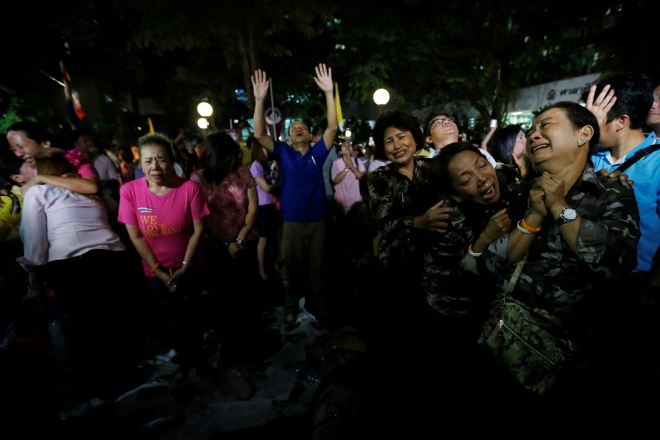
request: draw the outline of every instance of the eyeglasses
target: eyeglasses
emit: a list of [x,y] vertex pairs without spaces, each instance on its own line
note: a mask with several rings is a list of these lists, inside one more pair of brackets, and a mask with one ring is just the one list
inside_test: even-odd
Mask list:
[[653,95],[654,99],[654,102],[659,103],[660,103],[660,94],[655,94]]
[[294,125],[290,127],[290,130],[297,130],[299,129],[304,131],[309,130],[307,126],[303,125]]
[[431,123],[429,127],[429,131],[434,128],[441,125],[447,125],[447,124],[455,122],[455,119],[452,117],[443,117],[445,118],[440,118],[435,120]]

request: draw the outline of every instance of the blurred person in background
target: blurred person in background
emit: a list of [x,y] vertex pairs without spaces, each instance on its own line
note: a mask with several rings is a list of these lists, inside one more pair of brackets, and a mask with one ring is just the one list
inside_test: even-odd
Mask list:
[[495,168],[503,171],[509,176],[508,180],[513,181],[532,177],[533,173],[526,151],[526,143],[527,139],[521,125],[509,125],[495,131],[488,142],[488,149],[497,163]]

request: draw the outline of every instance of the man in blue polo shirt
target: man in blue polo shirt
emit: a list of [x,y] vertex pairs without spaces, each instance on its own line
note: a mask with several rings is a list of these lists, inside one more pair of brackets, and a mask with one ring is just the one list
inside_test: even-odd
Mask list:
[[309,125],[301,120],[294,121],[289,128],[290,145],[284,142],[273,140],[267,133],[264,111],[264,102],[270,85],[264,70],[256,70],[251,78],[255,97],[254,122],[254,136],[268,151],[273,153],[280,166],[282,221],[282,231],[280,253],[282,266],[281,271],[285,293],[285,331],[296,327],[300,298],[305,297],[305,308],[322,320],[329,314],[325,293],[326,256],[326,194],[323,167],[339,127],[333,93],[334,87],[331,71],[324,63],[316,67],[315,81],[324,94],[327,108],[327,124],[322,139],[312,145],[312,136]]
[[[660,336],[658,322],[660,310],[660,264],[658,252],[660,245],[660,150],[646,150],[649,154],[635,162],[623,171],[633,183],[633,187],[639,210],[641,236],[637,248],[638,264],[622,286],[603,293],[610,296],[610,313],[605,316],[603,327],[610,329],[604,344],[605,363],[612,363],[607,360],[615,337],[628,346],[626,351],[632,355],[614,366],[615,372],[625,381],[620,389],[636,389],[630,382],[634,378],[640,386],[647,386],[658,377],[660,357],[657,341]],[[603,79],[591,87],[585,105],[598,118],[600,129],[600,141],[590,156],[595,172],[604,169],[611,173],[624,165],[640,151],[658,145],[660,141],[653,133],[644,133],[645,122],[654,100],[652,87],[648,77],[641,75],[614,75]]]
[[[587,97],[587,106],[596,116],[599,121],[601,135],[597,148],[592,151],[591,156],[595,171],[606,169],[611,172],[617,169],[639,151],[660,142],[653,133],[644,133],[646,119],[653,102],[653,92],[649,79],[644,76],[632,76],[616,75],[602,80],[590,90],[591,100]],[[660,245],[660,156],[660,151],[653,151],[643,159],[636,162],[624,171],[632,181],[640,212],[640,227],[642,235],[638,245],[638,265],[633,272],[644,272],[643,283],[647,285],[650,273],[660,274],[660,267],[652,263]],[[660,288],[660,284],[655,285]]]

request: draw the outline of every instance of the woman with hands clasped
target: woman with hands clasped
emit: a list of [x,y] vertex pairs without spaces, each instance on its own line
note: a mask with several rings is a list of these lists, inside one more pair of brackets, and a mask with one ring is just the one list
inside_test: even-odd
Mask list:
[[[527,153],[539,174],[536,179],[522,180],[511,186],[511,207],[517,209],[524,208],[526,212],[509,234],[495,240],[481,256],[487,268],[493,272],[500,292],[504,292],[516,264],[527,256],[511,298],[526,307],[544,309],[558,319],[574,345],[585,350],[587,363],[581,368],[569,369],[561,382],[542,398],[524,389],[503,370],[501,377],[492,379],[489,383],[502,385],[505,389],[494,390],[494,396],[509,395],[506,413],[517,413],[533,427],[551,420],[560,420],[563,414],[578,411],[586,405],[601,408],[600,404],[611,405],[612,381],[600,374],[612,358],[610,346],[600,364],[594,354],[594,326],[608,301],[617,301],[606,292],[623,293],[614,284],[637,265],[636,248],[640,237],[638,208],[633,190],[627,182],[596,173],[588,159],[591,147],[598,142],[600,133],[598,122],[591,112],[577,103],[564,101],[552,105],[535,118],[528,133]],[[491,412],[491,416],[497,421],[504,413]],[[560,424],[554,424],[560,432],[569,427]],[[615,317],[607,318],[610,327]]]
[[172,380],[182,379],[192,366],[200,373],[206,366],[202,360],[203,326],[201,318],[201,296],[204,285],[200,273],[203,260],[198,257],[204,232],[204,220],[210,213],[201,184],[176,175],[170,138],[158,133],[141,136],[138,142],[140,164],[145,176],[126,183],[120,187],[119,221],[125,224],[132,243],[141,257],[144,274],[154,299],[157,315],[153,324],[157,326],[154,331],[155,335],[175,349],[181,366],[180,375],[173,375]]
[[351,254],[354,246],[351,230],[357,227],[351,220],[359,210],[365,207],[360,188],[361,180],[367,178],[367,172],[365,164],[355,156],[351,140],[345,138],[341,144],[339,153],[340,157],[332,163],[330,174],[334,187],[333,195],[335,219],[337,227],[337,251],[343,254]]

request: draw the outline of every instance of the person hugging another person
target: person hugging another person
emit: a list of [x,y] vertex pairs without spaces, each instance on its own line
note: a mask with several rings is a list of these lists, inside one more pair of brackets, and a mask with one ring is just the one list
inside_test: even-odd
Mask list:
[[[21,187],[23,194],[32,186],[36,184],[47,184],[54,185],[83,194],[90,195],[98,193],[101,186],[98,172],[93,163],[86,159],[78,149],[74,148],[67,151],[66,158],[76,167],[76,172],[66,176],[54,176],[38,175]],[[7,131],[7,139],[14,154],[31,165],[34,163],[34,157],[37,152],[53,145],[54,137],[43,123],[25,120],[12,124]]]
[[[69,380],[73,386],[78,385],[79,398],[104,397],[138,373],[138,363],[146,354],[143,335],[140,324],[144,292],[139,270],[131,265],[132,259],[128,258],[126,248],[109,224],[104,199],[97,195],[84,195],[50,184],[32,185],[25,193],[20,230],[20,235],[24,245],[24,255],[18,260],[28,273],[28,298],[45,297],[51,288],[57,301],[67,314],[66,333],[71,345],[71,367]],[[68,159],[64,150],[56,148],[44,148],[32,156],[37,176],[62,176],[76,173],[76,168]]]
[[[424,137],[418,121],[409,111],[404,110],[384,111],[377,120],[374,128],[375,156],[386,158],[390,163],[375,169],[368,178],[369,196],[369,207],[380,238],[378,245],[378,265],[373,277],[372,295],[367,298],[366,334],[370,352],[382,367],[379,372],[395,392],[394,399],[407,402],[411,388],[408,381],[418,374],[418,365],[425,360],[424,350],[428,349],[420,335],[427,330],[420,317],[427,313],[428,305],[422,292],[423,254],[429,234],[445,233],[451,208],[445,206],[445,200],[433,204],[434,193],[428,184],[430,161],[422,157],[415,157],[416,151],[424,146]],[[397,355],[392,359],[392,346],[397,347]]]

